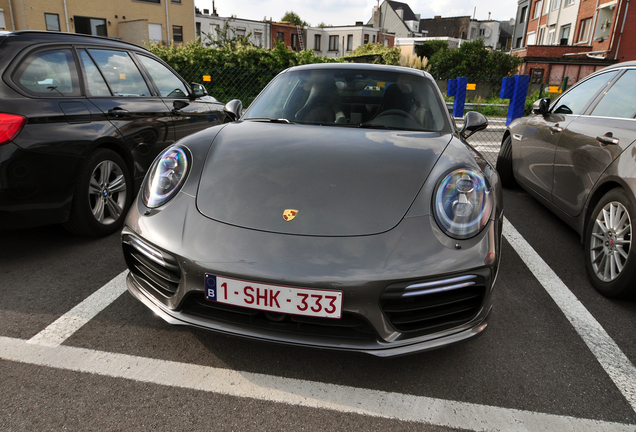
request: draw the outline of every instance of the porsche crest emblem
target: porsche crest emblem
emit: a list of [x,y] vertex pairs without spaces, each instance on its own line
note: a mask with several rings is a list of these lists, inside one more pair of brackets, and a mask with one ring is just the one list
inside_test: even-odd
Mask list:
[[283,219],[288,222],[295,218],[298,212],[298,210],[292,209],[285,209],[283,213]]

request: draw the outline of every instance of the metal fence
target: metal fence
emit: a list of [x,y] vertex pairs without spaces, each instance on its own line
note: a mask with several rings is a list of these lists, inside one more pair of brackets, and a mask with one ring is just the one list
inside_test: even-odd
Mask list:
[[[217,68],[181,67],[175,69],[189,82],[203,83],[209,94],[225,104],[233,99],[240,99],[246,109],[270,80],[278,74],[280,70],[231,67]],[[509,100],[499,99],[501,84],[501,79],[472,79],[467,94],[465,111],[478,111],[485,115],[489,122],[489,126],[485,131],[479,132],[470,137],[468,141],[490,161],[494,163],[497,157],[505,129]],[[546,80],[547,83],[531,83],[528,91],[526,107],[526,114],[529,114],[532,102],[542,97],[556,97],[564,89],[563,80],[559,78]],[[446,94],[448,80],[436,80],[442,94]],[[453,97],[445,97],[451,114]],[[455,123],[459,129],[463,125],[463,118],[455,118]]]

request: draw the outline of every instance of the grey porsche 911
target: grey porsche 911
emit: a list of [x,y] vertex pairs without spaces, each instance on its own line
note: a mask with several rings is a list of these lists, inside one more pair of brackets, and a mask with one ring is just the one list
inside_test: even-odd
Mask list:
[[130,293],[168,323],[186,325],[264,341],[390,356],[418,352],[465,340],[481,334],[487,326],[499,261],[503,214],[500,181],[495,169],[464,140],[488,125],[482,114],[467,113],[462,130],[456,130],[437,85],[428,73],[410,68],[352,64],[322,64],[293,67],[277,75],[243,114],[240,101],[229,101],[225,110],[237,120],[191,135],[171,146],[156,158],[126,219],[122,235],[124,255],[130,271],[127,282]]

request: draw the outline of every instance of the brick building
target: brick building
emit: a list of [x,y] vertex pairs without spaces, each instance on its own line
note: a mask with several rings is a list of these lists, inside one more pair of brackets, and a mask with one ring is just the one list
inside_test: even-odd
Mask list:
[[628,0],[600,0],[593,2],[586,0],[531,0],[527,15],[528,20],[524,46],[511,52],[524,58],[524,63],[519,72],[531,74],[533,82],[555,83],[567,76],[570,84],[601,68],[621,61],[636,60],[636,12],[628,7]]

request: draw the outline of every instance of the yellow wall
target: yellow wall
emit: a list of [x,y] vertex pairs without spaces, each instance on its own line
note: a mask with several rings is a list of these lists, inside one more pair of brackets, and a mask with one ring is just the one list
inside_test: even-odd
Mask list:
[[[163,0],[158,4],[134,0],[66,0],[66,8],[68,15],[68,28],[63,0],[12,0],[13,13],[17,30],[46,30],[44,13],[52,13],[59,14],[60,31],[75,33],[75,27],[72,18],[76,16],[105,19],[107,23],[107,33],[109,37],[119,37],[130,42],[139,44],[148,41],[140,38],[147,37],[147,25],[145,32],[139,29],[139,23],[123,26],[119,23],[137,22],[141,20],[162,25],[162,40],[167,41],[173,39],[172,26],[176,25],[182,26],[184,42],[193,41],[195,37],[194,14],[194,0],[181,0],[181,3],[172,3],[172,0]],[[0,8],[4,9],[8,29],[10,29],[10,20],[8,0],[0,0]],[[168,2],[168,15],[170,35],[166,34],[167,23],[166,16],[166,1]],[[135,32],[128,31],[132,27],[136,28]]]

